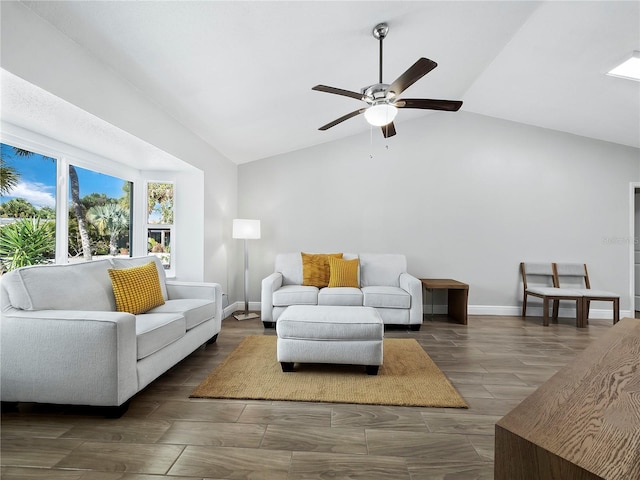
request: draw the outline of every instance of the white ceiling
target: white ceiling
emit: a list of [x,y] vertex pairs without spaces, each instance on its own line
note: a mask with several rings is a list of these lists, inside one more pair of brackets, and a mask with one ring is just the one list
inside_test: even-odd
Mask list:
[[[14,125],[23,127],[67,144],[110,159],[135,158],[137,169],[156,170],[189,169],[190,165],[144,141],[58,97],[39,88],[2,69],[0,73],[2,118]],[[44,150],[39,150],[42,154],[57,155],[49,141]],[[68,154],[72,149],[61,147]],[[32,144],[24,148],[34,148]]]
[[[463,110],[632,146],[640,148],[640,82],[605,76],[605,72],[640,48],[640,1],[537,2],[523,1],[413,1],[295,2],[273,1],[168,1],[135,2],[83,1],[42,2],[24,1],[25,5],[84,48],[160,107],[238,165],[370,130],[362,116],[353,118],[327,131],[317,131],[320,126],[362,106],[357,100],[310,90],[319,83],[355,91],[378,81],[378,43],[371,35],[372,27],[383,20],[391,27],[384,44],[384,82],[390,83],[421,56],[435,60],[439,66],[408,89],[403,97],[463,100]],[[402,123],[421,115],[456,115],[449,112],[400,110],[396,123],[399,139],[403,132]]]

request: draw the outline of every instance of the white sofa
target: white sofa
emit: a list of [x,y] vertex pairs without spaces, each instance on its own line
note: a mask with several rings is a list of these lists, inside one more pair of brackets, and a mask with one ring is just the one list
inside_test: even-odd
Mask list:
[[369,306],[376,308],[385,325],[407,325],[413,330],[419,330],[423,322],[422,287],[421,281],[407,272],[406,256],[399,254],[373,254],[369,253],[355,254],[343,253],[343,260],[359,258],[359,288],[351,287],[319,287],[303,285],[303,265],[301,252],[277,254],[275,258],[275,272],[262,280],[261,291],[261,318],[266,328],[274,327],[278,318],[289,305],[301,305]]
[[[130,398],[163,373],[204,344],[214,342],[221,329],[222,311],[222,293],[220,284],[167,281],[161,262],[155,256],[131,258],[113,258],[67,265],[47,265],[24,267],[7,273],[0,277],[0,396],[3,403],[30,402],[114,407],[113,411],[125,412]],[[138,315],[116,311],[116,303],[108,270],[139,266],[154,261],[158,271],[164,304]]]

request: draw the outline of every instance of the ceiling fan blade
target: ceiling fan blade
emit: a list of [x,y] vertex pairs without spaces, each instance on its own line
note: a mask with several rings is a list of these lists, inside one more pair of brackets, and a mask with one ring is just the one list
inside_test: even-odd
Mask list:
[[400,95],[405,90],[414,83],[432,70],[437,66],[437,63],[427,58],[421,58],[416,62],[399,77],[388,87],[388,91],[394,92],[396,95]]
[[400,99],[395,102],[395,106],[399,108],[429,109],[434,110],[455,111],[459,110],[463,103],[462,101],[443,100],[435,99]]
[[381,127],[384,138],[387,138],[396,135],[396,132],[395,127],[393,122]]
[[351,112],[325,125],[318,129],[323,131],[328,129],[342,122],[362,113],[367,109],[365,108],[361,108],[361,109]]
[[311,88],[313,90],[345,96],[361,100],[363,99],[363,94],[359,93],[337,88],[324,85],[317,85]]

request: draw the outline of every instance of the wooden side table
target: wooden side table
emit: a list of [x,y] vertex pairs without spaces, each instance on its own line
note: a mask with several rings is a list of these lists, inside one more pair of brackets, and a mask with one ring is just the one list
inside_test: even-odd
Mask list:
[[420,279],[424,288],[430,291],[444,289],[448,289],[448,315],[452,317],[459,324],[467,325],[468,315],[467,317],[468,295],[469,285],[452,279]]

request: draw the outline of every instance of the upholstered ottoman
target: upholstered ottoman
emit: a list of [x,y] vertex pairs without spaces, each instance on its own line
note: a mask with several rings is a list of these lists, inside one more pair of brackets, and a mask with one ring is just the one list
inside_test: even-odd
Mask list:
[[294,363],[326,363],[364,365],[368,375],[376,375],[383,360],[383,348],[384,326],[381,317],[373,307],[343,306],[331,306],[295,305],[287,307],[277,320],[276,324],[277,340],[277,359],[280,363],[284,372],[293,372]]

